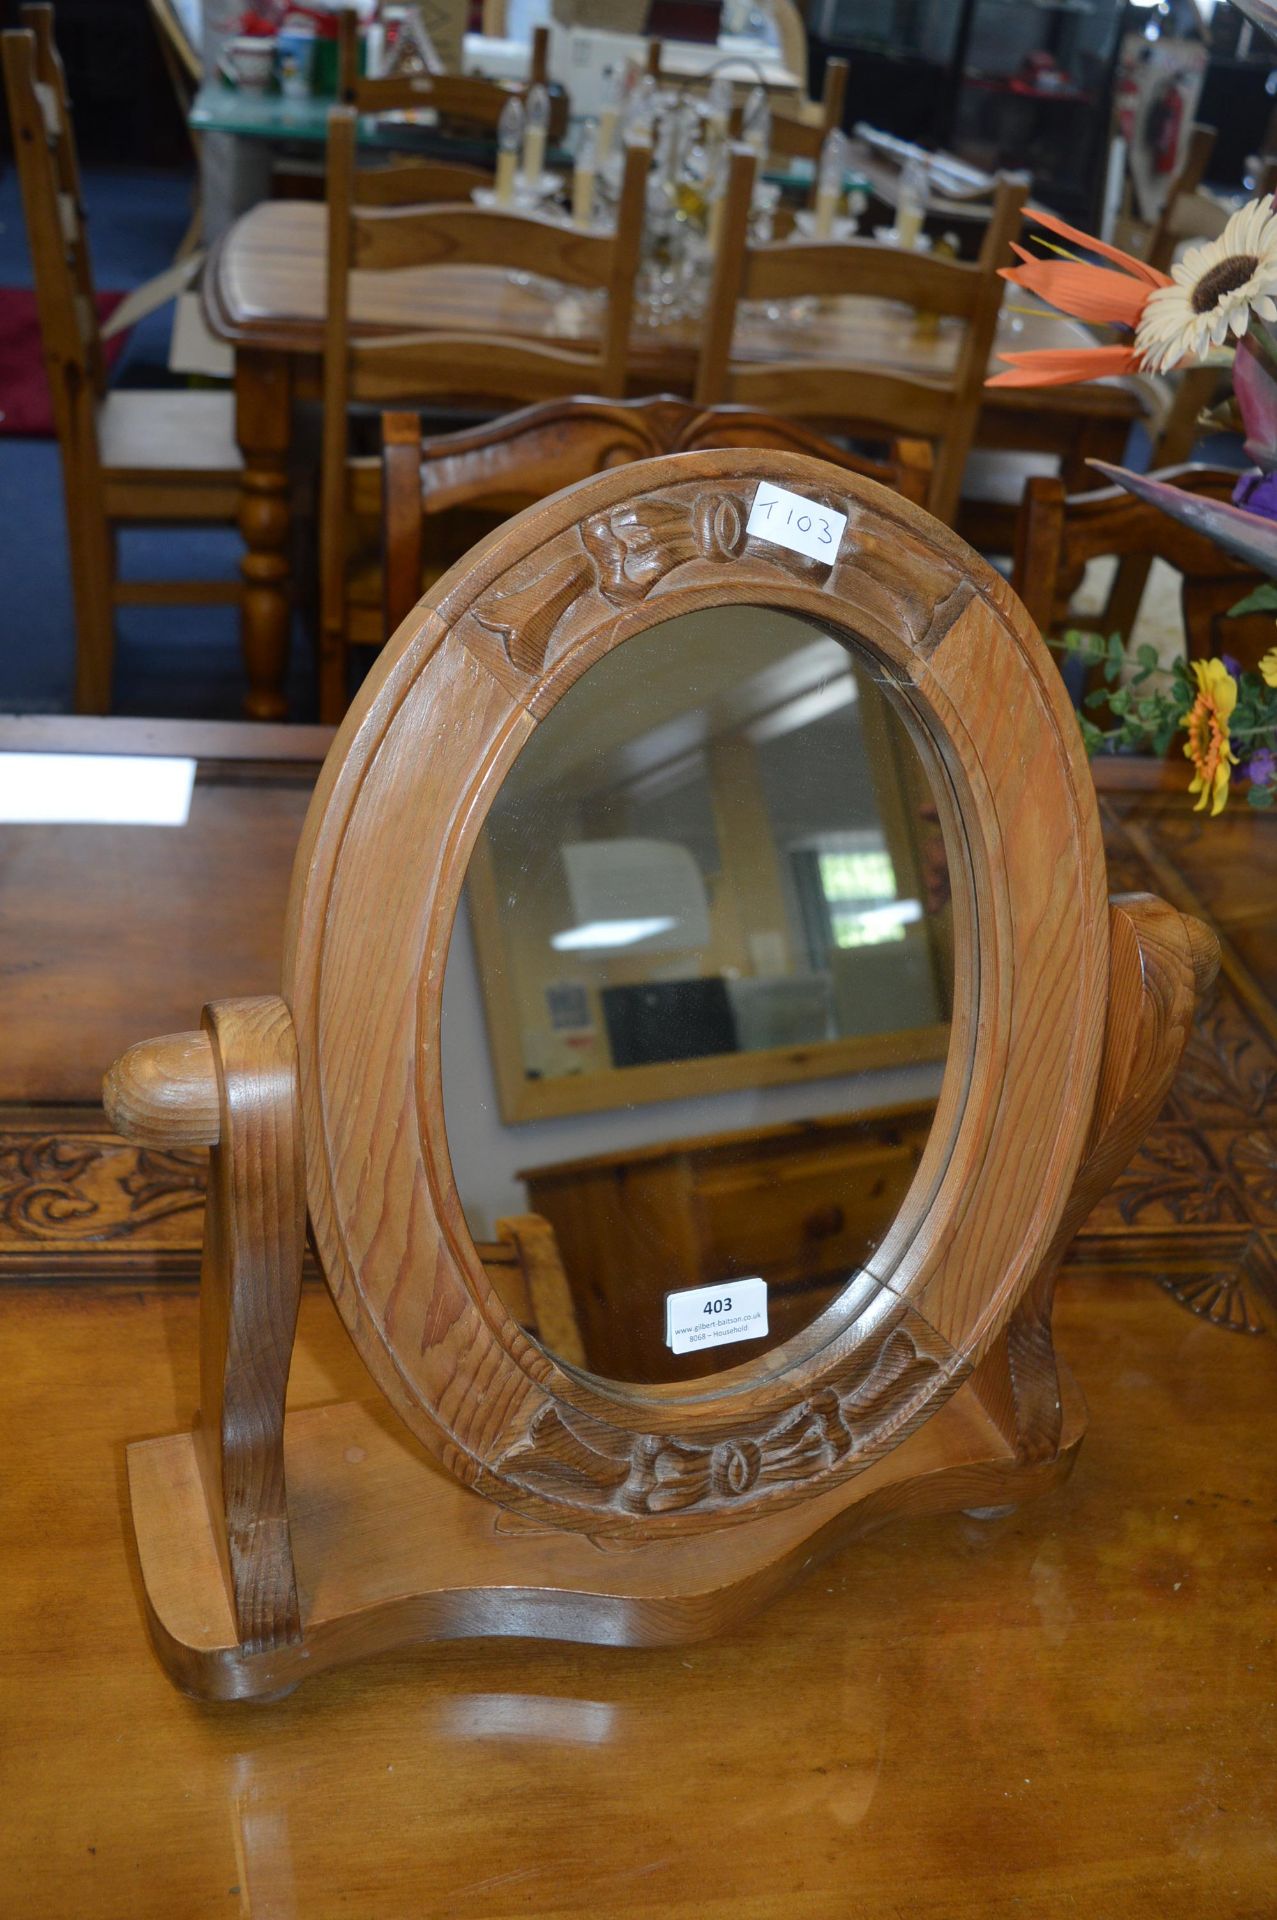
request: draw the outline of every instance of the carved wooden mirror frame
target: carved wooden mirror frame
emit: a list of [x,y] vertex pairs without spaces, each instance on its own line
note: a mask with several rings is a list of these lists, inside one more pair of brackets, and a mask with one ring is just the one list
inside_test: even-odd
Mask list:
[[[507,523],[438,583],[389,645],[330,752],[297,856],[281,1002],[257,1003],[273,1049],[268,1071],[244,1056],[230,1002],[206,1015],[205,1034],[132,1051],[107,1087],[118,1125],[147,1139],[202,1103],[202,1137],[216,1141],[206,1276],[202,1481],[219,1530],[229,1618],[214,1649],[191,1644],[191,1608],[175,1590],[175,1538],[195,1524],[144,1447],[132,1449],[134,1510],[157,1643],[174,1673],[201,1692],[258,1694],[294,1684],[305,1666],[440,1631],[501,1631],[634,1640],[702,1630],[707,1565],[727,1619],[823,1541],[845,1537],[884,1508],[998,1505],[1064,1469],[1081,1434],[1080,1403],[1059,1381],[1048,1329],[1053,1274],[1069,1237],[1132,1150],[1165,1095],[1211,955],[1210,935],[1151,898],[1110,908],[1091,776],[1057,669],[1007,584],[934,519],[881,488],[801,455],[731,449],[628,465],[556,496]],[[561,1364],[520,1329],[489,1283],[462,1214],[444,1127],[439,1016],[448,946],[471,848],[511,761],[565,691],[614,647],[679,614],[738,603],[807,618],[869,659],[924,759],[935,792],[953,885],[955,970],[951,1048],[930,1143],[901,1214],[866,1268],[808,1330],[761,1358],[700,1383],[647,1387],[609,1382]],[[379,1387],[452,1481],[411,1458],[387,1463],[375,1496],[403,1531],[405,1503],[421,1517],[420,1583],[403,1564],[395,1606],[373,1602],[357,1563],[343,1567],[318,1614],[308,1555],[350,1551],[300,1515],[334,1467],[330,1443],[296,1416],[281,1442],[283,1375],[269,1381],[246,1419],[227,1412],[233,1353],[248,1354],[267,1319],[242,1222],[300,1255],[301,1157],[313,1240],[336,1304]],[[848,520],[832,567],[746,533],[759,483],[784,487]],[[605,1579],[589,1542],[606,1536],[647,1548]],[[271,1151],[238,1137],[263,1103],[283,1116]],[[441,1589],[471,1597],[440,1627]],[[537,1600],[494,1605],[522,1581]]]

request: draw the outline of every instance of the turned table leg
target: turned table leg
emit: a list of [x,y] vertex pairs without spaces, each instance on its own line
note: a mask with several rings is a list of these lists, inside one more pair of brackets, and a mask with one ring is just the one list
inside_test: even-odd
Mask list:
[[244,707],[251,718],[274,721],[286,717],[285,685],[291,635],[289,457],[291,434],[291,368],[287,353],[250,350],[237,352],[235,376],[237,440],[244,460],[238,523],[246,548],[242,563],[241,641],[247,684]]

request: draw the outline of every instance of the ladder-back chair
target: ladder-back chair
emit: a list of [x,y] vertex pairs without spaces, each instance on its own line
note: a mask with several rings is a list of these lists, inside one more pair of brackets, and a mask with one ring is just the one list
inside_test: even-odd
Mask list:
[[[354,9],[345,9],[338,18],[338,99],[365,115],[412,109],[431,109],[440,119],[494,132],[501,115],[512,96],[521,98],[536,84],[548,87],[549,30],[543,26],[533,31],[527,80],[520,82],[499,82],[472,75],[413,73],[392,73],[370,77],[358,73],[358,19]],[[567,128],[568,97],[559,89],[550,95],[549,139],[560,140]]]
[[[796,113],[788,111],[783,102],[771,113],[769,152],[772,159],[818,161],[827,135],[836,128],[841,128],[849,69],[848,62],[841,58],[831,58],[826,64],[821,98],[817,101],[804,101]],[[731,125],[734,138],[739,138],[743,105],[733,109]]]
[[[1181,576],[1180,600],[1189,659],[1203,659],[1226,652],[1250,666],[1272,645],[1272,614],[1228,618],[1229,610],[1259,582],[1255,572],[1211,541],[1116,485],[1068,497],[1059,478],[1038,476],[1027,484],[1018,525],[1012,583],[1042,634],[1057,634],[1069,625],[1113,627],[1113,611],[1094,619],[1070,618],[1069,605],[1089,561],[1106,557],[1146,563],[1161,559]],[[1189,465],[1164,469],[1156,477],[1205,498],[1228,501],[1239,475],[1231,469]]]
[[[330,115],[328,153],[328,253],[323,395],[324,409],[320,528],[321,576],[321,715],[337,719],[345,706],[347,528],[345,515],[348,407],[353,403],[466,399],[496,411],[502,406],[586,391],[619,398],[624,391],[649,156],[647,148],[629,148],[613,227],[584,231],[554,216],[464,205],[360,207],[355,198],[355,112],[341,107]],[[579,350],[493,333],[361,334],[351,307],[351,277],[443,266],[502,268],[600,292],[606,297],[596,343]]]
[[671,396],[616,403],[582,396],[535,406],[467,431],[423,436],[416,414],[386,413],[379,475],[374,461],[352,463],[353,510],[379,512],[384,532],[383,569],[386,638],[399,626],[422,592],[425,524],[432,517],[464,506],[510,515],[568,485],[628,461],[719,448],[770,448],[811,455],[889,488],[918,505],[924,505],[930,478],[930,449],[922,442],[898,441],[883,463],[857,457],[792,422],[736,406],[702,409]]
[[3,34],[3,63],[11,124],[33,266],[39,320],[62,465],[77,645],[75,698],[78,711],[104,712],[110,709],[115,642],[114,607],[129,604],[237,604],[241,588],[236,581],[121,581],[116,572],[115,532],[123,524],[234,523],[238,516],[241,461],[235,443],[230,395],[176,390],[108,392],[74,138],[63,71],[52,36],[52,7],[42,5],[23,8],[24,27]]
[[[888,439],[901,434],[930,441],[936,450],[929,509],[950,524],[957,508],[964,464],[974,433],[1003,290],[997,272],[1016,233],[1029,184],[1022,177],[998,176],[991,216],[977,262],[947,261],[869,241],[752,243],[747,232],[757,157],[745,146],[732,149],[726,198],[694,393],[702,406],[729,400]],[[822,358],[815,342],[788,360],[732,362],[732,343],[742,301],[842,300],[851,296],[901,303],[919,312],[958,317],[965,322],[961,343],[949,358],[938,348],[932,371],[918,372],[844,358]]]

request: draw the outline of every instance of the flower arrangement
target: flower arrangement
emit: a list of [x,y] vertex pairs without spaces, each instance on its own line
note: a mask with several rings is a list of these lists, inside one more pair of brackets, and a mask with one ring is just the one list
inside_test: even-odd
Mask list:
[[[1235,769],[1247,782],[1247,801],[1260,810],[1277,803],[1277,645],[1261,658],[1257,670],[1243,670],[1231,656],[1191,662],[1180,660],[1165,669],[1152,645],[1140,646],[1131,678],[1122,680],[1128,662],[1120,638],[1072,630],[1063,637],[1064,649],[1101,671],[1106,684],[1087,696],[1083,708],[1107,707],[1116,724],[1103,730],[1084,711],[1079,717],[1087,752],[1148,749],[1164,755],[1182,729],[1185,735],[1184,754],[1194,771],[1188,790],[1198,795],[1196,810],[1218,815],[1227,804]],[[1254,595],[1233,612],[1254,610]]]
[[[1047,258],[1016,246],[1018,264],[1002,276],[1066,314],[1117,330],[1117,339],[1088,348],[1007,353],[990,386],[1060,385],[1140,371],[1163,373],[1200,364],[1232,366],[1233,400],[1226,417],[1240,425],[1252,470],[1240,475],[1230,503],[1185,493],[1165,482],[1099,461],[1090,463],[1110,478],[1269,578],[1231,612],[1277,611],[1277,202],[1258,198],[1231,215],[1218,239],[1196,245],[1167,274],[1038,210],[1032,211]],[[1083,713],[1082,729],[1089,750],[1148,747],[1164,753],[1182,728],[1198,807],[1217,815],[1227,803],[1235,770],[1247,780],[1250,805],[1267,808],[1277,800],[1277,646],[1253,670],[1244,672],[1228,656],[1162,669],[1153,647],[1140,647],[1132,677],[1123,681],[1128,664],[1120,638],[1072,632],[1064,644],[1102,672],[1107,686],[1087,697],[1086,707],[1107,707],[1117,724],[1104,731]],[[1242,13],[1277,39],[1277,0],[1233,0]]]

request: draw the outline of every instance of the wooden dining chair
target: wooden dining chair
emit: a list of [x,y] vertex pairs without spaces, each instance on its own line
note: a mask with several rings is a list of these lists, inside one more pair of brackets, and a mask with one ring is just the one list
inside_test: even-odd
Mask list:
[[459,204],[469,200],[476,189],[492,189],[495,176],[490,170],[454,161],[409,158],[395,155],[388,163],[356,168],[350,195],[354,205],[362,207],[403,207],[436,203]]
[[[148,10],[155,27],[161,55],[183,123],[187,124],[195,96],[203,80],[203,64],[199,48],[190,37],[188,16],[180,11],[174,0],[147,0]],[[203,211],[200,178],[200,135],[187,126],[196,164],[192,217],[174,258],[185,259],[200,245],[203,226]]]
[[[832,130],[841,127],[849,69],[848,62],[842,58],[831,58],[826,62],[821,100],[801,102],[797,111],[790,111],[783,101],[773,110],[770,125],[769,154],[772,159],[789,160],[800,159],[818,163],[825,139]],[[731,129],[734,138],[739,138],[743,105],[738,105],[732,110]]]
[[[324,356],[320,531],[320,706],[323,719],[338,719],[346,704],[346,572],[349,547],[345,517],[348,408],[354,403],[468,401],[486,410],[584,391],[619,397],[625,388],[635,279],[639,256],[649,151],[636,145],[627,151],[614,226],[586,232],[555,216],[468,205],[359,206],[355,198],[355,111],[347,107],[334,110],[329,120],[327,300]],[[470,265],[511,271],[598,292],[604,297],[596,343],[576,350],[490,332],[364,335],[351,325],[351,276]]]
[[108,390],[76,152],[63,70],[52,36],[52,7],[44,4],[23,9],[24,27],[4,32],[2,63],[35,281],[36,300],[62,466],[77,644],[75,699],[79,712],[110,710],[115,640],[115,606],[239,603],[239,584],[227,581],[128,581],[117,578],[114,533],[123,524],[235,523],[239,515],[239,468],[230,395],[212,392]]
[[[1203,659],[1226,652],[1250,667],[1272,646],[1273,626],[1271,613],[1229,619],[1229,610],[1259,582],[1255,572],[1203,536],[1117,486],[1068,496],[1060,479],[1043,476],[1028,481],[1019,520],[1012,572],[1012,584],[1044,637],[1058,635],[1070,626],[1096,626],[1129,640],[1135,609],[1126,628],[1111,626],[1111,614],[1093,619],[1070,616],[1069,607],[1089,561],[1101,558],[1162,560],[1180,575],[1180,602],[1189,659]],[[1186,465],[1163,470],[1154,476],[1207,499],[1229,500],[1239,475],[1235,470],[1199,465]]]
[[628,461],[721,448],[772,448],[811,455],[887,487],[920,506],[926,503],[932,459],[926,442],[898,440],[882,462],[861,458],[794,423],[744,407],[701,408],[669,395],[622,403],[580,396],[533,406],[472,429],[423,437],[416,414],[398,412],[384,415],[382,460],[352,464],[350,512],[380,517],[383,533],[384,626],[370,637],[376,645],[395,630],[422,592],[425,525],[430,518],[460,508],[475,508],[508,516],[568,485]]
[[533,1213],[496,1220],[494,1240],[477,1243],[477,1249],[487,1278],[505,1309],[525,1332],[569,1363],[581,1366],[588,1364],[574,1299],[553,1228],[547,1220]]
[[[353,8],[346,8],[338,17],[338,99],[366,115],[414,109],[435,111],[441,120],[494,132],[503,111],[512,96],[521,97],[536,83],[549,87],[548,61],[549,31],[544,25],[533,30],[527,78],[521,82],[499,82],[472,75],[405,73],[370,77],[358,73],[358,17]],[[550,97],[549,139],[556,141],[564,136],[568,119],[568,99],[561,89],[553,90]]]
[[[1003,288],[996,271],[1008,258],[1029,186],[1023,177],[1001,175],[997,178],[991,215],[977,262],[949,261],[864,240],[751,243],[748,228],[757,159],[750,149],[737,145],[731,152],[726,198],[696,378],[695,397],[702,406],[730,400],[887,439],[900,434],[931,441],[936,453],[928,506],[951,525],[979,409]],[[818,325],[805,327],[791,360],[733,363],[732,348],[741,302],[840,299],[852,296],[901,304],[920,312],[963,319],[962,341],[952,349],[948,335],[937,330],[934,346],[918,352],[919,370],[821,355]],[[910,323],[902,314],[896,329],[907,337]]]

